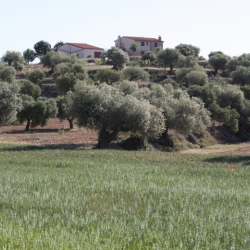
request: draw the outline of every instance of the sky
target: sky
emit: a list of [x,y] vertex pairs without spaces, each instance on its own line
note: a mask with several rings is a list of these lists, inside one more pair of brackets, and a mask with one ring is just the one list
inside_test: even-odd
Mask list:
[[201,0],[160,0],[156,1],[150,0],[126,0],[122,1],[114,0],[46,0],[41,1],[33,0],[14,0],[10,1],[1,1],[0,27],[0,58],[8,51],[6,50],[22,52],[27,49],[33,49],[35,43],[41,40],[49,42],[52,47],[59,41],[81,43],[87,43],[101,48],[108,49],[114,45],[114,41],[119,35],[124,36],[153,37],[151,38],[158,38],[159,34],[164,42],[164,48],[173,48],[181,43],[191,44],[200,48],[200,54],[206,58],[211,51],[221,51],[231,56],[238,56],[244,53],[250,53],[250,34],[249,30],[250,20],[250,13],[249,15],[250,4],[250,0],[211,0],[207,1]]

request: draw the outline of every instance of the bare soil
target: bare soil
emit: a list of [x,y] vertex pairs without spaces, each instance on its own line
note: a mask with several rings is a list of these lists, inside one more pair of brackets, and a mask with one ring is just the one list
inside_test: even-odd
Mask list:
[[4,126],[0,127],[0,143],[17,144],[23,144],[40,146],[60,148],[78,148],[82,147],[87,148],[93,148],[97,143],[97,132],[80,128],[78,128],[75,124],[74,129],[70,130],[69,127],[69,122],[65,121],[60,122],[60,120],[56,118],[52,118],[48,125],[41,127],[32,128],[28,131],[25,131],[25,125],[12,125]]

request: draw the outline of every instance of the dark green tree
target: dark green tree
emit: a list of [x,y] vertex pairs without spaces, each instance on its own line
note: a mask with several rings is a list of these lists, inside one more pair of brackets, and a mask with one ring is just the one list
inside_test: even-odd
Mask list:
[[29,64],[29,63],[34,61],[36,57],[36,55],[34,51],[30,49],[28,49],[23,52],[23,56],[27,64]]
[[60,41],[58,42],[57,42],[54,46],[52,50],[56,52],[57,52],[57,49],[61,46],[65,44],[64,42]]
[[46,55],[50,50],[51,52],[51,45],[47,42],[42,40],[38,42],[34,45],[35,54],[36,52],[36,57],[40,58],[41,56]]

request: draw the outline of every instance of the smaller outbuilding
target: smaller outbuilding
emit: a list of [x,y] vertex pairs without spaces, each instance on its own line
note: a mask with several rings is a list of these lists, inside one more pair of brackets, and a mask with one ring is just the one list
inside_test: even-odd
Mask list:
[[104,50],[105,49],[101,48],[91,45],[84,43],[65,43],[65,44],[61,46],[56,50],[59,52],[65,53],[67,55],[75,54],[79,57],[77,58],[100,58],[101,54]]

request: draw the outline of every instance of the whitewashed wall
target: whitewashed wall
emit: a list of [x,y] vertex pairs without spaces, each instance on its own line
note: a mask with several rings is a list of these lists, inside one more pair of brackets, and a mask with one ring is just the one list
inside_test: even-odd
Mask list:
[[94,57],[94,53],[97,52],[103,52],[103,50],[93,49],[82,49],[78,47],[72,45],[66,44],[65,44],[59,48],[58,51],[59,52],[65,53],[66,55],[77,54],[79,58],[87,58],[90,54],[93,59]]

